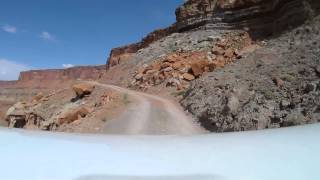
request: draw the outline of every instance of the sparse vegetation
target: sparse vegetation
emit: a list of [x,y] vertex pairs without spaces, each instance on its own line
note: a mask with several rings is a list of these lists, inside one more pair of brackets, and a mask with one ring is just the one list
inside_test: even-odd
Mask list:
[[171,95],[175,97],[184,96],[186,92],[186,90],[182,90],[180,91],[176,91],[171,93]]
[[285,80],[283,81],[292,82],[296,80],[296,79],[294,75],[287,73],[289,74],[283,74],[281,77],[281,79]]
[[106,122],[107,122],[108,118],[107,117],[103,117],[101,120],[101,121]]
[[130,103],[129,96],[127,93],[123,94],[122,100],[124,105],[125,104],[126,105]]

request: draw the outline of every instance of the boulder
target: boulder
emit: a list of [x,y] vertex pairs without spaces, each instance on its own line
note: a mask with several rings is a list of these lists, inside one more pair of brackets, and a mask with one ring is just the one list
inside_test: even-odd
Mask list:
[[235,53],[235,51],[231,48],[227,49],[224,53],[224,57],[229,58],[230,58],[234,57]]
[[139,73],[136,75],[135,76],[136,81],[137,80],[141,80],[143,77],[143,75]]
[[33,98],[32,101],[38,102],[39,101],[43,98],[44,98],[44,94],[41,92],[37,93]]
[[89,83],[81,83],[79,84],[73,85],[72,88],[78,98],[83,98],[85,96],[90,95],[93,91],[95,87],[95,86]]
[[190,81],[194,80],[196,78],[192,75],[193,74],[185,73],[182,75],[185,80]]
[[177,62],[173,64],[172,63],[172,67],[174,70],[178,70],[183,68],[183,64],[181,62]]
[[212,54],[217,55],[223,55],[224,51],[223,48],[216,46],[212,48]]
[[19,102],[17,103],[8,109],[7,113],[5,118],[7,122],[8,120],[9,127],[16,128],[23,128],[26,124],[26,118],[27,112],[26,114],[25,104],[21,102]]
[[73,122],[79,119],[79,118],[83,118],[87,116],[89,114],[89,110],[87,108],[83,107],[77,107],[79,108],[72,109],[62,114],[58,119],[58,124],[61,125],[66,123],[68,124]]
[[208,61],[202,60],[198,61],[196,61],[191,63],[191,69],[194,76],[197,77],[201,76],[204,72],[205,71],[204,68],[209,65]]
[[162,70],[161,69],[161,64],[160,63],[156,63],[152,65],[153,69],[153,70],[158,71]]
[[201,66],[198,62],[195,62],[191,63],[191,68],[193,75],[197,77],[203,74],[204,71],[202,70]]
[[281,78],[277,77],[273,77],[273,81],[278,87],[282,87],[284,84],[284,82]]

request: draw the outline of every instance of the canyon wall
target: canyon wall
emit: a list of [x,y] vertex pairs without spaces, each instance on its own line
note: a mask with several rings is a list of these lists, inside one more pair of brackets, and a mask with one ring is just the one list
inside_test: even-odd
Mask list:
[[59,69],[37,70],[33,70],[29,71],[21,72],[18,81],[0,81],[0,88],[16,88],[27,87],[42,88],[58,86],[62,85],[68,81],[79,80],[93,80],[97,79],[101,77],[105,70],[105,66],[88,66],[74,67],[66,69]]
[[40,81],[53,80],[59,80],[64,81],[62,80],[77,79],[97,79],[101,74],[101,70],[104,68],[100,66],[84,66],[82,67],[76,67],[65,69],[59,69],[39,70],[35,70],[23,72],[20,73],[20,76],[18,81],[31,81],[36,80]]
[[16,81],[0,81],[0,88],[4,88],[12,86],[16,84],[18,82]]
[[233,29],[243,29],[249,32],[252,37],[258,38],[276,34],[282,32],[284,29],[298,25],[302,23],[314,13],[319,12],[320,2],[319,0],[189,0],[176,9],[176,23],[165,29],[158,30],[151,33],[143,39],[141,42],[113,49],[107,61],[107,69],[123,62],[130,60],[130,57],[139,50],[158,40],[163,38],[173,33],[204,29],[228,30]]

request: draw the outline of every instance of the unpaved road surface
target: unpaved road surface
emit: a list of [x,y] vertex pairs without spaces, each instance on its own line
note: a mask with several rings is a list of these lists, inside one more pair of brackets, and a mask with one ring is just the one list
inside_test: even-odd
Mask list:
[[108,85],[96,82],[90,82],[97,86],[104,87],[107,89],[112,89],[117,91],[128,95],[130,99],[133,99],[133,102],[131,102],[127,110],[117,118],[107,121],[103,129],[103,133],[110,134],[121,134],[144,135],[167,135],[171,134],[178,135],[184,135],[201,134],[207,132],[201,126],[193,121],[190,117],[186,116],[184,112],[172,102],[166,99],[152,95],[144,93],[134,91],[112,85]]

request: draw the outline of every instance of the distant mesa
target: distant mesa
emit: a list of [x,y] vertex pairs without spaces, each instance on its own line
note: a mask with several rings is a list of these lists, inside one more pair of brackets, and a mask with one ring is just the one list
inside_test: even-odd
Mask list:
[[0,88],[21,87],[26,87],[47,88],[54,87],[62,83],[65,83],[69,81],[78,80],[95,80],[101,77],[105,70],[105,65],[99,66],[83,66],[73,67],[65,69],[57,69],[37,70],[33,70],[29,71],[21,72],[18,81],[0,81]]

